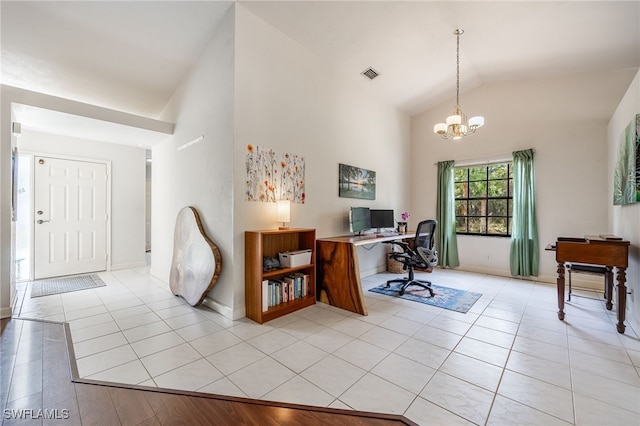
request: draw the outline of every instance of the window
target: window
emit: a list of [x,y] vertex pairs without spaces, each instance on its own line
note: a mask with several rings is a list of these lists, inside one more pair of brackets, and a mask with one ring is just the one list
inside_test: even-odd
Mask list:
[[495,164],[485,166],[455,167],[455,194],[456,234],[464,234],[499,236],[510,236],[511,232],[513,201],[513,179],[512,162]]

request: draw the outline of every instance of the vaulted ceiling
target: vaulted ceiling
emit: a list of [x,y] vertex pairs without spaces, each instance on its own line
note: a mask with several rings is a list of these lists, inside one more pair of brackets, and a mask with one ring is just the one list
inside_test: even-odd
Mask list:
[[230,6],[229,2],[101,1],[1,1],[2,80],[5,84],[149,117],[157,117],[179,84],[210,40],[216,27]]
[[413,115],[455,96],[456,39],[452,32],[458,28],[465,29],[460,41],[461,90],[466,91],[481,85],[513,80],[524,80],[581,73],[612,71],[640,67],[640,2],[508,1],[453,1],[293,2],[256,1],[246,4],[250,10],[346,74],[356,75],[370,65],[382,75],[368,85],[398,107]]
[[[455,96],[455,28],[462,28],[460,64],[462,92],[484,84],[586,73],[601,73],[603,79],[619,78],[619,70],[636,70],[640,65],[640,1],[530,1],[464,1],[249,1],[237,0],[238,4],[263,19],[325,61],[328,65],[409,114],[414,115]],[[157,118],[209,41],[220,21],[233,5],[233,1],[1,1],[0,6],[1,30],[1,82],[5,84],[153,118]],[[370,65],[381,75],[370,82],[359,74]],[[605,101],[615,106],[624,93],[611,93]]]

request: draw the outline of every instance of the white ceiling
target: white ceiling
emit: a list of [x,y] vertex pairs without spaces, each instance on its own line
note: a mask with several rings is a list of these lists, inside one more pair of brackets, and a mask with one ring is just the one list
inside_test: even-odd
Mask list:
[[186,75],[209,41],[215,29],[230,6],[230,2],[206,1],[202,2],[150,1],[1,1],[2,80],[5,84],[153,118],[157,118],[179,83]]
[[[640,1],[564,1],[435,2],[431,1],[236,1],[324,60],[327,64],[413,116],[455,96],[455,27],[466,30],[461,39],[461,92],[484,84],[583,73],[601,73],[603,79],[620,77],[615,71],[634,69],[640,67]],[[206,1],[73,2],[69,1],[0,1],[1,14],[2,83],[35,91],[153,118],[157,118],[210,39],[215,29],[234,2]],[[380,72],[380,77],[370,81],[359,75],[369,65]],[[609,103],[613,109],[624,93],[610,93],[602,102]]]

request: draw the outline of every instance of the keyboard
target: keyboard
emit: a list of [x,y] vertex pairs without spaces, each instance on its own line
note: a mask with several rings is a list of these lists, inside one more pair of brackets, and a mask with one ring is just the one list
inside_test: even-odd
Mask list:
[[380,238],[387,237],[399,236],[401,234],[393,232],[392,232],[388,232],[386,233],[382,233],[376,234],[376,237]]

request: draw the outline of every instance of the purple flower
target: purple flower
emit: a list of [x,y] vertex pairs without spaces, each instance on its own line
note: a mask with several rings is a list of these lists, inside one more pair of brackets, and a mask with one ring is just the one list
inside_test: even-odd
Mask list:
[[410,214],[406,211],[401,214],[401,217],[403,221],[407,221],[407,220],[410,216]]

